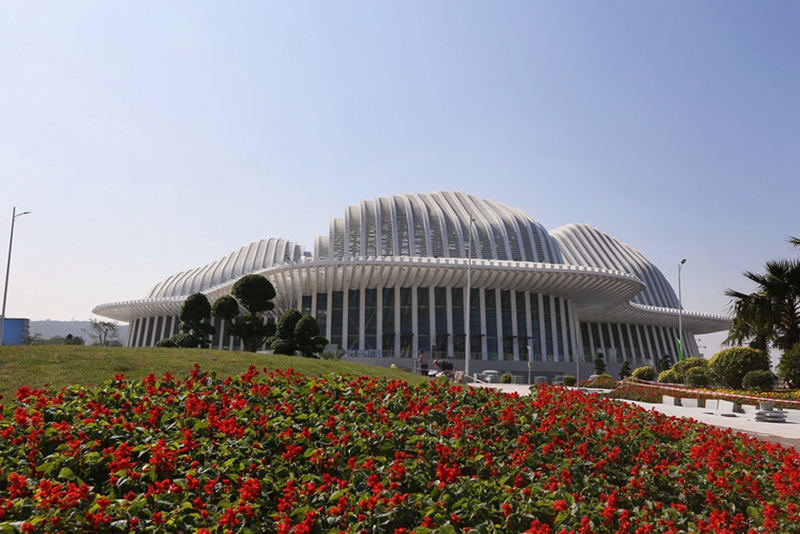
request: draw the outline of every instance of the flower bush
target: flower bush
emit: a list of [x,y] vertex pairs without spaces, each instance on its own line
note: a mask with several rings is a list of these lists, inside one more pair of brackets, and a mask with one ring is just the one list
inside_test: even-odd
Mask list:
[[618,387],[618,381],[609,375],[605,374],[601,374],[590,380],[580,381],[579,385],[586,388],[603,389],[614,389]]
[[564,388],[540,385],[529,398],[435,381],[413,388],[401,381],[341,377],[309,378],[290,371],[261,374],[254,368],[241,377],[220,381],[196,368],[184,383],[168,375],[130,382],[120,375],[100,387],[47,391],[20,388],[14,401],[3,406],[0,424],[0,529],[4,532],[159,532],[396,533],[526,532],[609,533],[683,532],[729,533],[794,531],[799,522],[800,456],[777,445]]

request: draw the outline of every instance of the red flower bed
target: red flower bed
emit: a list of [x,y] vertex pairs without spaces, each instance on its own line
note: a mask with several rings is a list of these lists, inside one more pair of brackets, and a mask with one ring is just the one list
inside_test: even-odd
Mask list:
[[219,382],[196,369],[186,382],[152,376],[133,384],[120,376],[102,387],[49,392],[21,388],[15,401],[3,406],[0,424],[0,528],[7,532],[268,532],[291,533],[390,532],[572,532],[576,533],[715,532],[785,532],[797,529],[800,455],[779,446],[558,387],[539,387],[530,398],[435,382],[411,389],[405,382],[358,378],[308,378],[291,372],[260,375],[253,369],[242,377]]
[[678,384],[664,385],[653,382],[635,381],[622,381],[620,387],[606,396],[610,398],[624,399],[661,404],[663,395],[701,400],[720,399],[734,402],[740,405],[756,405],[761,400],[772,400],[778,409],[800,409],[800,401],[784,398],[795,394],[778,392],[766,392],[758,393],[754,392],[736,393],[729,390],[717,390],[702,388],[695,388]]

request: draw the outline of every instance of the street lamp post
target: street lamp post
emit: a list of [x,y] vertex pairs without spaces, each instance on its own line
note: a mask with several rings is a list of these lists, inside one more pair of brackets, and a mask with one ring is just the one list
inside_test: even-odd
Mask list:
[[472,245],[472,227],[475,220],[470,217],[469,225],[468,258],[467,280],[466,295],[466,316],[465,320],[466,332],[465,361],[465,375],[469,381],[469,368],[471,356],[471,327],[470,323],[471,315],[471,267]]
[[13,241],[14,225],[16,218],[32,212],[24,212],[17,214],[15,206],[12,211],[12,218],[10,235],[9,248],[5,280],[4,293],[2,308],[2,314],[0,317],[0,345],[3,345],[3,340],[4,326],[6,314],[6,306],[8,286],[12,247]]
[[289,261],[290,265],[290,302],[289,309],[293,308],[294,281],[293,276],[293,261],[289,255],[285,255],[285,261]]
[[683,352],[682,333],[682,303],[681,280],[681,272],[683,265],[686,263],[687,259],[682,259],[678,266],[678,275],[679,305],[678,309],[679,327],[679,359]]

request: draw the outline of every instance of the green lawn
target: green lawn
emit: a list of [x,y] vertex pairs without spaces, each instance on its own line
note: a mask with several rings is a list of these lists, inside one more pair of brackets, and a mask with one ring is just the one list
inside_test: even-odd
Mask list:
[[130,379],[139,379],[152,372],[158,375],[170,370],[179,380],[185,378],[196,362],[204,370],[216,373],[219,378],[243,374],[252,363],[260,370],[293,368],[300,373],[311,376],[326,375],[332,373],[359,376],[373,376],[404,380],[413,385],[428,379],[404,371],[362,364],[297,357],[199,349],[97,347],[54,345],[50,346],[0,346],[0,393],[7,397],[23,385],[40,388],[46,385],[58,388],[71,385],[99,384],[121,373]]

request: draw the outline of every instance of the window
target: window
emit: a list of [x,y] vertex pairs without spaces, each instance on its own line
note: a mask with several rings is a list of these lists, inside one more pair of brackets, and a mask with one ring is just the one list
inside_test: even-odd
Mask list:
[[316,310],[316,318],[320,327],[320,331],[321,335],[327,337],[327,311],[328,295],[325,293],[317,293]]
[[348,291],[348,341],[347,346],[348,350],[359,350],[359,323],[360,301],[360,291],[356,289]]
[[539,305],[538,294],[534,293],[530,293],[531,315],[531,345],[534,360],[539,361],[543,360],[542,352]]
[[431,351],[430,330],[430,321],[429,288],[420,286],[417,290],[417,321],[418,343],[418,348],[427,352]]
[[331,343],[335,344],[340,347],[342,347],[342,337],[343,315],[344,297],[342,291],[332,291],[331,328]]
[[375,350],[377,347],[377,289],[365,289],[365,306],[364,347],[365,350]]
[[495,291],[492,289],[485,289],[486,330],[487,351],[489,359],[495,359],[498,352],[498,343],[497,320]]

